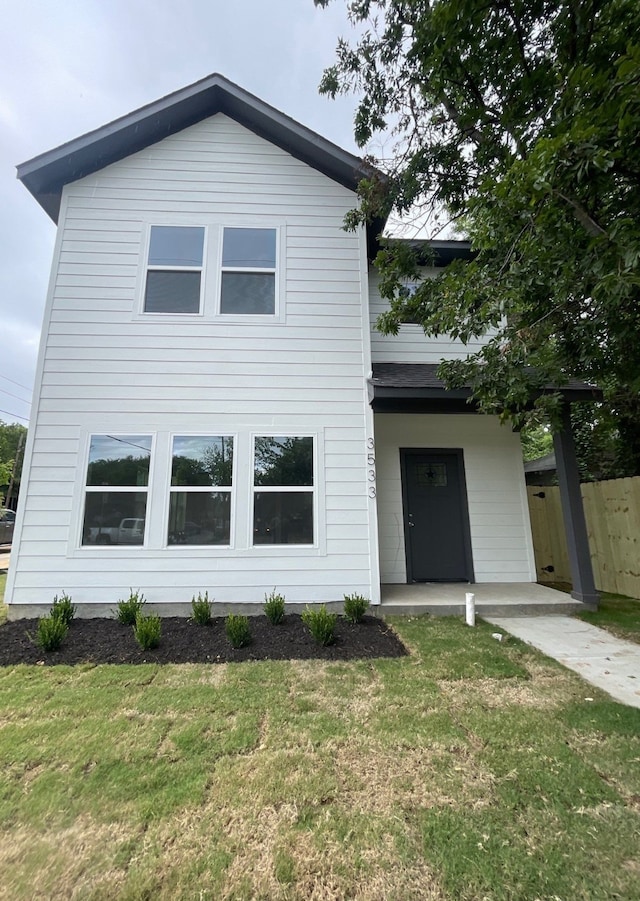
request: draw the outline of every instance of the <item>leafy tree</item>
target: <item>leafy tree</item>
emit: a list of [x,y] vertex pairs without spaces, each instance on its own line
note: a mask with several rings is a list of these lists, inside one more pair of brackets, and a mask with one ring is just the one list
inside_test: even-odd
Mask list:
[[13,468],[13,461],[8,461],[6,462],[0,462],[0,492],[5,493],[10,481]]
[[550,430],[547,426],[541,425],[532,425],[524,428],[520,433],[523,457],[525,461],[535,460],[553,452],[553,438]]
[[[556,422],[560,396],[542,395],[531,412],[530,395],[546,384],[564,385],[571,376],[593,380],[602,387],[629,470],[640,473],[640,4],[635,0],[397,0],[348,0],[349,12],[361,35],[352,46],[340,40],[335,65],[325,72],[320,90],[329,95],[351,91],[359,95],[354,134],[360,147],[390,130],[398,139],[392,156],[359,185],[360,206],[347,217],[347,226],[395,213],[401,216],[445,214],[471,242],[476,255],[471,262],[455,262],[435,278],[424,278],[412,296],[400,290],[403,280],[419,277],[425,258],[405,243],[386,241],[377,257],[384,295],[391,305],[377,325],[385,333],[395,333],[405,319],[419,320],[428,336],[446,333],[466,341],[488,333],[492,336],[482,351],[465,360],[448,362],[439,369],[450,385],[471,384],[482,410],[502,413],[518,424],[543,413]],[[331,0],[314,0],[323,7]]]
[[23,453],[18,454],[18,450],[21,445],[21,437],[23,449],[27,430],[24,426],[14,423],[6,423],[0,419],[0,500],[6,496],[14,468],[14,464],[17,458],[14,489],[13,496],[15,495],[20,478],[23,458]]
[[581,480],[586,481],[620,478],[634,473],[634,462],[629,456],[629,447],[621,438],[616,417],[610,408],[605,404],[586,405],[580,404],[573,407],[571,417],[576,446],[576,454]]

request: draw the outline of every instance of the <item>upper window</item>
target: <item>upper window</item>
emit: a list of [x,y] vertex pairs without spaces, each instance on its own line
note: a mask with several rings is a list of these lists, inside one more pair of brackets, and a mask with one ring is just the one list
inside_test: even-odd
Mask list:
[[220,312],[224,314],[243,314],[274,315],[276,306],[276,228],[224,228],[223,235]]
[[176,436],[173,440],[172,464],[168,531],[168,544],[204,545],[230,545],[231,496],[233,463],[233,438],[228,436]]
[[312,545],[314,541],[314,443],[313,437],[256,437],[254,453],[254,500],[253,545],[273,544],[282,545]]
[[201,289],[204,242],[204,227],[151,226],[144,306],[144,312],[151,313],[198,314],[201,308]]
[[[403,300],[409,300],[415,295],[420,283],[417,281],[406,280],[400,287],[398,294]],[[406,325],[419,325],[421,324],[416,314],[406,313],[402,321]]]
[[152,438],[148,435],[95,435],[91,437],[85,491],[85,509],[82,539],[82,545],[141,545],[144,540]]

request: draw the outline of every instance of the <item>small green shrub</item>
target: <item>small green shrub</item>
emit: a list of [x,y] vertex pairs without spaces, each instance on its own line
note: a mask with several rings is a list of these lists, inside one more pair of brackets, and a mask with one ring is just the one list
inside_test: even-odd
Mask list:
[[334,635],[337,618],[337,614],[328,612],[324,604],[317,609],[307,608],[302,614],[302,620],[309,630],[316,641],[318,643],[324,646],[332,644],[334,640]]
[[268,595],[265,594],[264,613],[272,625],[278,625],[283,621],[285,612],[285,596],[276,593],[275,589]]
[[361,622],[367,611],[370,605],[370,601],[362,596],[357,594],[344,596],[344,617],[353,624]]
[[54,596],[53,604],[50,613],[51,618],[61,620],[68,626],[69,626],[75,615],[76,611],[76,606],[72,604],[72,598],[65,593],[60,597]]
[[194,596],[191,603],[192,607],[192,618],[195,623],[202,626],[206,626],[210,625],[212,617],[211,610],[211,604],[208,598],[208,593],[206,590],[203,596],[200,592],[197,598]]
[[68,631],[68,624],[61,618],[50,616],[40,618],[37,629],[36,638],[36,644],[46,652],[55,651],[59,649]]
[[240,648],[247,645],[251,642],[251,636],[248,617],[246,616],[231,614],[227,616],[225,623],[225,629],[227,637],[233,648]]
[[117,607],[116,615],[119,622],[125,625],[135,625],[138,614],[140,613],[145,603],[144,595],[139,590],[134,592],[131,588],[129,599],[119,601]]
[[134,630],[134,634],[137,642],[143,650],[149,650],[159,646],[161,635],[161,620],[159,616],[153,615],[145,616],[139,611],[135,619]]

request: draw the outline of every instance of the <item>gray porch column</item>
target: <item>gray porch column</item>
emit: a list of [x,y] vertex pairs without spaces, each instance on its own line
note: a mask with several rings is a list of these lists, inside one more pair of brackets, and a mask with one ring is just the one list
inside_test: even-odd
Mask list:
[[562,416],[562,429],[553,436],[558,478],[573,587],[571,597],[586,604],[598,606],[599,594],[595,587],[589,548],[584,510],[580,489],[579,475],[575,453],[575,446],[571,427],[569,403],[564,405]]

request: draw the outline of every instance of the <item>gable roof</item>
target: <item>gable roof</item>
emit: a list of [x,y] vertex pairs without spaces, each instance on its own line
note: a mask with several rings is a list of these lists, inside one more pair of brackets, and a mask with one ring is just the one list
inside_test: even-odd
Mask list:
[[93,173],[217,113],[223,113],[345,187],[355,191],[359,181],[371,170],[360,158],[342,149],[218,74],[213,74],[193,84],[166,96],[89,133],[42,154],[18,166],[17,176],[53,220],[57,223],[63,185]]

